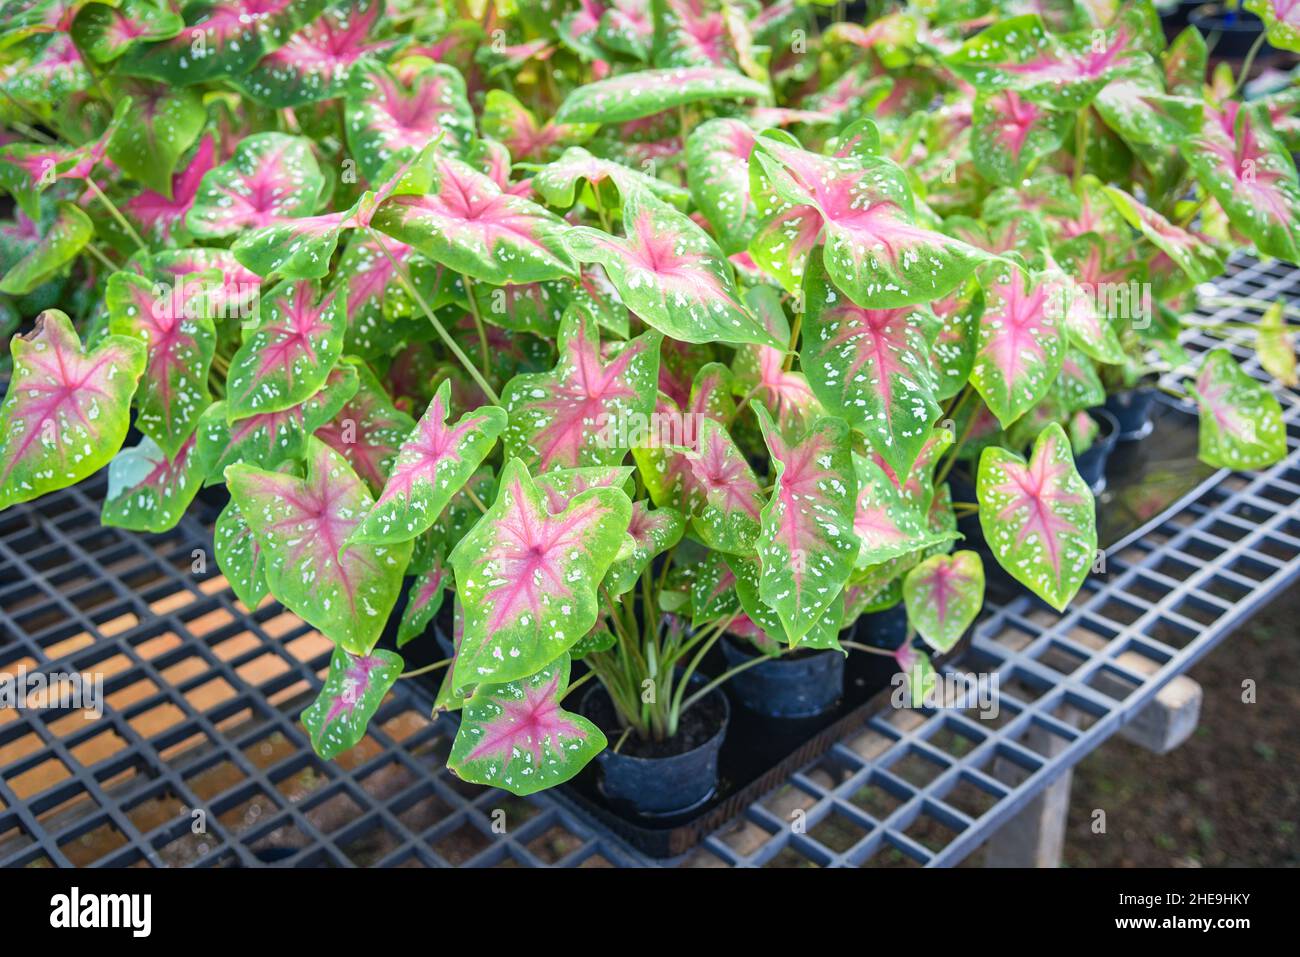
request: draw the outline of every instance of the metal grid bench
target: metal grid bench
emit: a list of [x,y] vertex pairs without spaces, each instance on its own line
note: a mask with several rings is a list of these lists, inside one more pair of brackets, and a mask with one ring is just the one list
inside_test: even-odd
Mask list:
[[[334,866],[619,866],[649,863],[546,793],[523,799],[461,782],[442,767],[453,733],[447,721],[433,721],[399,683],[359,746],[333,763],[316,758],[296,717],[315,692],[329,658],[330,643],[272,601],[249,616],[238,604],[211,558],[209,532],[193,517],[163,535],[137,535],[99,526],[102,477],[0,515],[0,671],[104,674],[105,713],[95,720],[71,709],[0,710],[0,866],[254,866],[271,863]],[[1213,488],[1112,559],[1063,616],[1023,598],[989,610],[960,669],[999,675],[1001,712],[995,721],[955,709],[882,712],[672,865],[687,866],[951,866],[965,859],[1084,757],[1132,719],[1166,686],[1300,572],[1300,397],[1283,394],[1290,455],[1263,474],[1222,475]],[[1300,293],[1300,269],[1242,258],[1215,284],[1223,294],[1267,299]],[[1231,347],[1248,372],[1260,373],[1249,347]],[[1194,353],[1217,344],[1193,333],[1185,344]],[[1239,309],[1203,312],[1223,319]]]

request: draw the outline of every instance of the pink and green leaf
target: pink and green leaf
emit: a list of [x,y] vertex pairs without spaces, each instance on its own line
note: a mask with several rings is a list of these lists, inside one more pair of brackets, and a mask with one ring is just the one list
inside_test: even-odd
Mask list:
[[983,604],[985,579],[982,561],[974,551],[962,550],[949,555],[936,555],[925,560],[909,571],[903,580],[902,589],[909,622],[927,643],[939,653],[950,651],[976,618]]
[[58,206],[53,221],[43,227],[39,240],[24,256],[11,266],[0,281],[0,292],[21,296],[33,291],[63,271],[85,247],[95,232],[88,216],[78,206],[62,201]]
[[559,124],[552,122],[540,125],[531,111],[505,90],[493,89],[487,91],[481,123],[484,134],[504,144],[512,157],[519,161],[544,161],[553,157],[562,147],[585,141],[595,132],[595,124]]
[[465,615],[464,635],[455,666],[455,687],[523,678],[547,666],[590,631],[598,617],[597,588],[622,548],[631,519],[631,503],[624,491],[595,487],[576,496],[562,512],[552,515],[522,460],[510,459],[502,473],[497,498],[480,521],[461,539],[449,556]]
[[757,134],[750,126],[738,119],[716,118],[700,124],[688,136],[686,144],[687,178],[694,203],[705,215],[721,248],[729,254],[745,250],[758,226],[755,206],[750,196],[749,159]]
[[0,510],[71,485],[96,472],[114,457],[125,438],[129,423],[129,402],[145,366],[145,347],[137,340],[115,335],[104,336],[93,350],[85,350],[65,313],[49,309],[38,316],[32,332],[11,339],[12,376],[0,410]]
[[987,447],[980,456],[977,478],[980,523],[995,559],[1014,578],[1061,612],[1082,586],[1093,565],[1097,546],[1094,498],[1076,469],[1069,439],[1059,424],[1052,423],[1037,436],[1029,462],[1001,447]]
[[205,174],[186,220],[190,232],[198,238],[219,238],[273,225],[284,219],[309,215],[315,210],[325,183],[308,139],[275,132],[256,133],[241,141],[230,159]]
[[760,532],[760,519],[765,503],[761,487],[750,465],[722,423],[707,417],[699,422],[697,448],[686,455],[693,478],[693,488],[697,490],[692,515],[692,526],[697,536],[709,549],[730,554],[752,554]]
[[384,0],[332,0],[323,13],[290,36],[284,44],[260,60],[253,70],[239,79],[238,84],[254,101],[273,108],[288,108],[337,97],[344,93],[353,67],[362,57],[381,52],[395,41],[372,41],[370,36],[384,12]]
[[647,420],[653,410],[659,369],[660,334],[651,330],[632,340],[603,350],[595,322],[570,307],[562,321],[558,338],[559,360],[552,372],[519,374],[507,384],[500,398],[510,417],[503,441],[508,457],[521,457],[540,473],[556,468],[619,464],[627,452],[626,431]]
[[108,487],[101,515],[102,524],[140,531],[163,532],[175,527],[200,489],[213,464],[211,458],[198,444],[194,435],[185,440],[175,454],[170,456],[146,434],[136,446],[122,449],[108,465]]
[[345,291],[335,290],[320,296],[315,281],[283,282],[263,296],[257,324],[245,330],[243,342],[231,360],[227,382],[227,413],[232,422],[246,416],[289,409],[307,400],[321,388],[341,354],[346,328]]
[[404,572],[411,555],[411,545],[344,545],[373,502],[367,489],[343,457],[315,438],[308,438],[305,450],[306,478],[237,463],[224,471],[230,492],[265,555],[265,573],[268,586],[274,597],[347,651],[367,655],[378,640],[399,593]]
[[1070,124],[1070,115],[1027,100],[1014,90],[1007,89],[977,96],[974,105],[971,142],[973,160],[979,173],[993,183],[1010,186],[1017,185],[1025,176],[1031,166],[1060,147]]
[[507,422],[506,410],[493,406],[485,406],[465,412],[454,424],[450,423],[451,383],[445,379],[422,417],[401,444],[375,505],[354,532],[350,541],[375,543],[394,542],[412,539],[431,526],[451,499],[467,482],[495,445]]
[[1147,239],[1163,252],[1195,283],[1207,281],[1218,274],[1223,264],[1223,256],[1209,241],[1190,230],[1176,225],[1123,190],[1113,186],[1104,186],[1103,190],[1114,206],[1131,226],[1140,230]]
[[941,325],[933,345],[931,366],[936,378],[936,398],[942,402],[957,395],[967,384],[974,360],[976,348],[976,330],[984,308],[983,292],[976,280],[969,280],[965,286],[932,303],[931,308]]
[[1011,424],[1047,394],[1060,369],[1065,346],[1060,295],[1015,267],[998,264],[983,277],[985,308],[980,320],[977,351],[969,379],[1004,428]]
[[1286,430],[1279,401],[1266,387],[1241,370],[1227,349],[1219,348],[1207,354],[1194,383],[1188,383],[1188,390],[1200,408],[1199,458],[1212,466],[1237,470],[1260,469],[1279,462],[1287,453]]
[[561,655],[530,675],[515,680],[480,684],[463,706],[462,720],[447,762],[450,769],[462,780],[503,789],[517,795],[527,795],[571,779],[608,744],[602,732],[585,718],[560,707],[569,683],[570,656]]
[[838,635],[844,619],[845,599],[843,589],[838,589],[806,631],[796,638],[787,630],[784,618],[761,595],[763,575],[760,562],[751,557],[728,555],[724,559],[734,574],[734,589],[745,616],[767,636],[794,648],[843,650],[839,644]]
[[231,498],[218,516],[213,533],[214,553],[219,567],[240,602],[250,611],[255,610],[269,592],[264,571],[264,555],[255,537],[244,520],[237,504]]
[[519,196],[503,192],[491,178],[447,155],[434,154],[433,182],[427,195],[395,195],[381,204],[373,219],[374,227],[455,271],[497,285],[574,277],[576,270],[561,240],[566,224],[550,212]]
[[816,253],[806,279],[806,311],[801,365],[814,392],[826,408],[866,435],[869,445],[880,453],[898,475],[906,476],[941,413],[936,394],[938,386],[929,360],[939,329],[938,321],[925,306],[913,306],[889,309],[861,309],[832,284]]
[[214,139],[210,135],[203,137],[185,167],[172,176],[170,195],[146,189],[126,201],[122,210],[142,226],[145,233],[166,240],[184,230],[186,218],[196,199],[201,181],[215,163]]
[[207,120],[207,111],[199,93],[189,88],[170,88],[153,84],[128,81],[114,91],[119,100],[130,97],[129,119],[117,126],[107,143],[107,157],[125,173],[155,192],[168,195],[172,188],[172,178],[178,162],[197,140]]
[[324,685],[312,705],[303,712],[300,719],[309,733],[314,750],[320,757],[329,760],[359,744],[365,735],[368,724],[378,711],[386,695],[402,672],[404,665],[401,656],[389,651],[379,649],[359,657],[340,647],[334,650]]
[[859,549],[854,526],[857,482],[850,450],[849,428],[840,419],[822,418],[798,442],[788,442],[781,436],[764,408],[756,407],[756,414],[775,469],[775,484],[771,499],[762,511],[757,550],[761,564],[760,595],[764,603],[776,611],[792,644],[800,643],[839,594],[852,571]]
[[729,68],[693,66],[626,73],[584,85],[572,91],[561,105],[554,120],[559,123],[589,123],[612,124],[628,121],[699,102],[726,100],[771,100],[769,87]]
[[728,263],[716,243],[686,215],[640,191],[625,198],[623,215],[626,237],[616,237],[589,227],[576,227],[565,235],[566,246],[577,260],[601,264],[625,305],[650,325],[676,340],[693,343],[722,342],[731,344],[754,343],[785,348],[786,341],[778,341],[742,302]]
[[166,40],[176,36],[185,24],[179,15],[166,7],[159,7],[149,0],[121,0],[116,7],[101,3],[86,3],[77,13],[71,27],[71,35],[78,48],[86,52],[96,63],[108,63],[120,57],[138,43]]
[[449,584],[450,572],[440,556],[435,555],[429,567],[415,576],[408,593],[408,601],[402,615],[396,638],[398,649],[413,639],[423,635],[441,607]]
[[854,455],[853,459],[857,480],[857,494],[852,528],[860,543],[855,562],[856,569],[865,569],[928,547],[951,541],[956,535],[946,530],[931,528],[925,502],[918,497],[909,497],[898,487],[882,465],[870,458]]
[[345,111],[349,149],[362,174],[369,180],[376,180],[392,162],[413,156],[439,137],[442,148],[460,151],[467,147],[474,134],[474,115],[467,98],[464,78],[450,64],[434,63],[399,73],[370,58],[353,68],[347,87]]
[[1245,9],[1257,15],[1264,23],[1269,44],[1274,47],[1300,53],[1300,3],[1295,0],[1247,0],[1244,4]]
[[174,456],[192,434],[200,416],[209,403],[208,372],[217,341],[212,319],[202,314],[177,313],[168,287],[148,280],[138,274],[122,271],[109,276],[105,298],[110,333],[140,339],[146,346],[148,361],[135,401],[137,409],[136,427],[156,441],[165,455]]

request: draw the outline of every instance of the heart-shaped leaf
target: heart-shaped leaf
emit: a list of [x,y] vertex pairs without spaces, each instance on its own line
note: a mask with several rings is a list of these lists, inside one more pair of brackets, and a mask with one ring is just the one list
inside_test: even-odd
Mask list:
[[285,43],[262,59],[251,72],[239,79],[239,86],[258,102],[273,108],[294,107],[339,96],[344,93],[352,68],[362,57],[391,45],[392,41],[369,42],[371,34],[384,9],[384,0],[333,0],[321,16],[308,23],[287,39]]
[[1204,239],[1193,232],[1170,223],[1165,217],[1136,199],[1128,193],[1115,187],[1106,186],[1103,191],[1124,218],[1165,254],[1195,283],[1207,281],[1218,274],[1223,264],[1223,255]]
[[208,373],[216,343],[216,335],[212,321],[207,315],[177,314],[169,288],[128,272],[118,272],[109,277],[105,301],[109,316],[109,329],[113,334],[137,338],[146,345],[148,359],[144,377],[135,400],[138,411],[136,427],[156,441],[165,455],[173,457],[192,434],[201,414],[209,403]]
[[568,687],[570,659],[564,654],[531,675],[505,683],[480,684],[463,707],[462,721],[447,762],[449,768],[462,780],[501,788],[517,795],[527,795],[571,779],[608,743],[600,730],[583,716],[563,710],[560,704]]
[[358,367],[359,387],[330,422],[317,428],[314,434],[343,456],[376,496],[384,488],[400,446],[415,427],[415,420],[395,406],[387,391],[368,367],[356,360],[350,358],[345,361]]
[[825,241],[824,265],[833,282],[857,304],[866,308],[893,308],[933,300],[953,290],[967,278],[985,254],[959,240],[915,223],[915,200],[904,170],[883,156],[860,154],[841,157],[821,157],[768,134],[759,138],[751,160],[751,193],[756,197],[777,197],[791,209],[768,205],[759,212],[782,223],[776,246],[772,245],[771,223],[762,227],[751,244],[751,251],[760,265],[790,253],[788,247],[801,248],[816,227]]
[[1060,294],[1014,267],[1000,264],[990,269],[983,282],[985,308],[980,320],[977,351],[969,380],[1005,428],[1046,395],[1059,371],[1065,347],[1061,318],[1063,312]]
[[1193,386],[1189,382],[1189,391],[1200,408],[1199,458],[1214,467],[1238,470],[1265,468],[1286,456],[1286,433],[1279,401],[1266,387],[1243,372],[1226,349],[1219,348],[1207,354]]
[[1051,423],[1036,439],[1029,462],[1002,447],[987,447],[981,454],[977,477],[980,525],[997,561],[1012,576],[1059,611],[1063,611],[1085,581],[1094,561],[1097,545],[1094,498],[1076,469],[1070,443],[1059,423]]
[[606,576],[602,586],[611,596],[616,597],[634,588],[639,578],[655,557],[677,544],[686,528],[682,514],[671,508],[650,509],[648,501],[639,500],[633,503],[631,519],[627,532],[634,542],[630,554],[615,561]]
[[218,565],[238,599],[250,611],[256,609],[269,592],[264,571],[264,554],[244,519],[237,505],[232,498],[218,515],[213,534],[214,552]]
[[766,410],[757,406],[756,413],[775,468],[775,486],[771,499],[763,509],[757,549],[762,568],[759,593],[764,603],[775,609],[792,644],[801,641],[838,595],[852,570],[860,546],[853,530],[857,484],[849,446],[849,429],[840,419],[822,418],[798,442],[789,443],[779,434]]
[[767,86],[730,69],[711,67],[684,67],[672,69],[655,69],[623,74],[581,86],[571,92],[560,107],[554,120],[560,123],[590,123],[611,124],[625,122],[697,102],[717,100],[771,99],[771,91]]
[[492,450],[507,421],[506,410],[493,406],[486,406],[466,412],[454,425],[450,424],[451,380],[444,380],[424,414],[402,444],[392,465],[391,472],[373,509],[352,534],[350,542],[385,543],[412,539],[428,528]]
[[432,158],[433,181],[429,195],[396,195],[383,203],[373,217],[373,226],[455,271],[498,285],[572,277],[577,272],[561,241],[566,225],[550,212],[518,196],[503,192],[490,178],[451,156],[436,153]]
[[300,719],[309,733],[313,748],[320,757],[329,760],[359,744],[385,696],[401,674],[404,666],[402,658],[393,652],[377,650],[362,656],[355,656],[341,647],[334,650],[324,686],[312,705],[302,713]]
[[487,91],[481,123],[484,134],[502,143],[517,161],[542,161],[550,158],[564,145],[585,141],[597,128],[589,124],[559,124],[552,122],[540,125],[531,111],[505,90],[492,89]]
[[272,225],[283,219],[308,215],[314,211],[324,187],[324,181],[308,139],[275,132],[256,133],[241,141],[231,159],[205,174],[186,220],[190,232],[198,238],[218,238]]
[[344,305],[346,295],[334,290],[319,297],[316,282],[302,281],[280,283],[263,298],[257,325],[245,330],[244,341],[230,362],[227,384],[227,413],[232,421],[251,415],[288,409],[305,401],[321,388],[342,351],[346,324]]
[[1293,388],[1300,386],[1300,378],[1297,374],[1296,337],[1289,329],[1283,315],[1285,303],[1280,299],[1272,303],[1265,311],[1258,324],[1255,347],[1261,367],[1284,385]]
[[706,416],[699,421],[697,449],[686,456],[694,479],[693,528],[705,545],[715,551],[736,554],[751,554],[760,531],[760,516],[765,503],[761,488],[750,465],[723,424]]
[[603,354],[595,322],[571,307],[565,314],[558,336],[559,361],[551,372],[521,374],[509,382],[500,396],[510,419],[503,438],[507,456],[521,457],[540,473],[556,468],[619,464],[625,457],[633,430],[644,430],[654,408],[655,386],[658,376],[661,335],[651,330],[625,344],[618,344]]
[[188,4],[183,11],[186,26],[178,34],[161,42],[138,44],[119,60],[118,70],[128,75],[151,77],[175,86],[199,84],[223,77],[234,77],[247,73],[263,55],[277,48],[300,26],[316,16],[324,5],[324,0],[218,0],[218,2]]
[[856,305],[832,285],[816,253],[807,275],[805,328],[801,364],[817,397],[830,412],[837,414],[866,435],[869,442],[899,475],[906,476],[941,413],[936,396],[937,384],[929,361],[940,323],[925,307],[915,306],[892,309],[865,309]]
[[171,457],[150,437],[144,436],[136,446],[121,450],[109,464],[107,493],[101,515],[103,524],[140,531],[163,532],[175,527],[200,489],[212,463],[191,434]]
[[449,64],[435,63],[397,73],[372,58],[353,66],[348,84],[345,105],[348,146],[363,176],[376,181],[391,163],[413,156],[437,139],[445,149],[464,150],[474,134],[474,115],[467,99],[464,78]]
[[0,281],[0,292],[21,296],[33,291],[62,271],[82,250],[94,234],[94,228],[89,218],[80,208],[70,203],[59,203],[54,220],[42,229],[39,240],[31,250],[12,266]]
[[1300,52],[1300,4],[1295,0],[1247,0],[1244,4],[1245,9],[1256,14],[1264,22],[1269,43],[1277,48]]
[[165,40],[176,36],[185,25],[181,17],[171,10],[157,6],[150,0],[119,0],[117,7],[101,3],[87,3],[77,13],[71,28],[71,35],[77,47],[98,63],[108,63],[121,56],[138,43]]
[[114,335],[105,336],[93,350],[85,351],[66,314],[49,309],[38,316],[31,333],[14,337],[9,345],[14,368],[0,412],[0,510],[74,484],[109,463],[125,439],[129,422],[129,402],[145,366],[145,348],[138,340]]
[[1057,109],[1074,111],[1086,106],[1112,79],[1135,74],[1152,61],[1139,44],[1139,31],[1126,12],[1107,29],[1060,35],[1051,34],[1038,13],[1004,18],[964,42],[963,46],[946,58],[947,66],[979,90],[1016,90],[1024,96]]
[[685,342],[757,343],[785,348],[786,342],[775,338],[741,301],[728,264],[716,243],[684,214],[644,193],[634,193],[624,200],[624,239],[588,227],[573,228],[564,238],[569,251],[581,262],[596,262],[602,265],[626,307],[669,337]]
[[552,515],[522,460],[510,459],[502,473],[497,499],[480,521],[461,539],[449,556],[465,616],[464,634],[455,666],[454,684],[458,688],[486,682],[510,681],[530,675],[547,666],[591,630],[598,616],[597,588],[621,549],[631,520],[631,503],[624,492],[611,488],[594,488],[577,495],[561,513]]
[[881,464],[866,457],[853,455],[858,488],[852,529],[860,542],[855,564],[856,568],[864,569],[952,539],[954,535],[945,531],[931,530],[925,504],[906,496],[885,471]]
[[975,619],[983,603],[985,580],[983,566],[978,554],[972,551],[962,550],[949,555],[937,555],[927,559],[909,571],[903,581],[902,589],[909,622],[929,645],[941,653],[951,650]]
[[339,454],[315,438],[306,439],[306,479],[241,464],[230,465],[224,474],[231,494],[264,553],[267,585],[274,597],[343,648],[355,654],[368,654],[379,638],[400,591],[402,577],[411,554],[410,542],[396,545],[343,545],[373,502],[365,486]]
[[240,461],[272,471],[287,460],[301,457],[306,438],[332,419],[357,391],[359,382],[356,367],[346,363],[341,363],[331,370],[324,385],[305,401],[288,409],[239,418],[233,424],[228,421],[226,401],[214,403],[200,417],[197,432],[200,447],[215,454],[209,482],[219,482],[226,466]]
[[971,143],[973,161],[980,174],[994,183],[1012,186],[1018,184],[1036,161],[1060,148],[1070,122],[1070,115],[1029,101],[1013,90],[1003,90],[978,96],[974,103]]
[[1231,101],[1220,110],[1206,107],[1204,123],[1198,134],[1181,143],[1182,151],[1199,182],[1221,205],[1233,226],[1254,241],[1260,252],[1292,261],[1300,260],[1300,176],[1288,152],[1271,127],[1264,106],[1250,106]]

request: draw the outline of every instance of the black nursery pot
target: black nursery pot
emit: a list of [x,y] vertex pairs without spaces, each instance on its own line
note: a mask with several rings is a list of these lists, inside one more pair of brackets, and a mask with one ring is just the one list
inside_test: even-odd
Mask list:
[[[715,688],[700,704],[713,700],[720,717],[716,731],[700,744],[681,753],[650,757],[641,757],[614,752],[610,746],[596,757],[601,771],[600,791],[611,803],[629,808],[640,816],[652,818],[668,817],[688,812],[708,802],[716,792],[718,785],[718,757],[730,718],[730,705],[720,689]],[[613,706],[605,689],[597,684],[582,697],[580,712],[590,718],[603,712],[612,714]],[[611,728],[596,720],[613,742],[617,737],[609,734]],[[696,674],[691,683],[694,687],[706,680]]]
[[1263,22],[1254,14],[1243,9],[1229,10],[1220,4],[1212,3],[1196,7],[1188,15],[1188,21],[1207,37],[1217,33],[1219,38],[1212,51],[1214,57],[1229,59],[1243,59],[1264,29]]
[[[843,693],[845,655],[837,651],[826,650],[775,658],[750,667],[734,675],[727,683],[727,689],[745,708],[767,716],[781,718],[802,718],[819,714],[831,708]],[[762,654],[730,636],[724,636],[721,647],[729,669],[751,662]]]
[[1116,417],[1102,408],[1089,410],[1089,414],[1099,426],[1100,434],[1090,447],[1075,458],[1076,468],[1095,496],[1100,494],[1106,488],[1106,468],[1107,462],[1118,441],[1120,427]]
[[1114,417],[1118,425],[1117,441],[1124,442],[1136,441],[1149,435],[1153,428],[1151,411],[1159,391],[1152,387],[1141,387],[1108,395],[1103,409]]

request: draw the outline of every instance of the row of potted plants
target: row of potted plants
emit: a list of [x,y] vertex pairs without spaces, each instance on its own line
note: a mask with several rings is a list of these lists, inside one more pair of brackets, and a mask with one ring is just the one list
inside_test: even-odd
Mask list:
[[[1297,260],[1296,90],[1245,103],[1239,77],[1207,70],[1207,45],[1193,28],[1167,45],[1152,4],[1061,3],[1040,15],[1015,2],[875,4],[867,22],[830,21],[827,8],[781,0],[556,0],[513,10],[469,0],[222,0],[194,5],[36,0],[10,6],[0,27],[0,185],[16,202],[0,246],[12,378],[0,412],[0,509],[61,489],[108,467],[104,523],[154,533],[173,527],[206,486],[230,491],[213,533],[219,567],[248,609],[273,596],[336,643],[323,691],[301,718],[325,758],[353,747],[397,679],[439,669],[437,707],[462,716],[448,764],[460,778],[525,794],[564,782],[603,753],[605,794],[654,815],[705,802],[731,706],[796,716],[830,706],[847,652],[893,655],[919,697],[933,673],[929,654],[952,650],[980,612],[988,558],[1043,601],[1064,610],[1094,566],[1096,469],[1079,471],[1093,443],[1141,435],[1141,406],[1158,388],[1174,390],[1200,408],[1200,457],[1214,467],[1261,469],[1286,453],[1279,402],[1220,348],[1193,369],[1179,344],[1194,294],[1239,247]],[[1291,310],[1278,305],[1258,329],[1212,328],[1230,342],[1248,337],[1273,375],[1295,384]],[[403,647],[433,641],[442,606],[455,609],[445,659],[404,673]],[[1300,49],[1288,6],[1279,0],[1258,8],[1276,46]],[[893,609],[897,634],[856,629],[865,616]],[[973,515],[984,540],[977,551],[957,527]],[[705,676],[700,664],[719,646],[727,668]],[[397,651],[376,647],[394,618]]]

